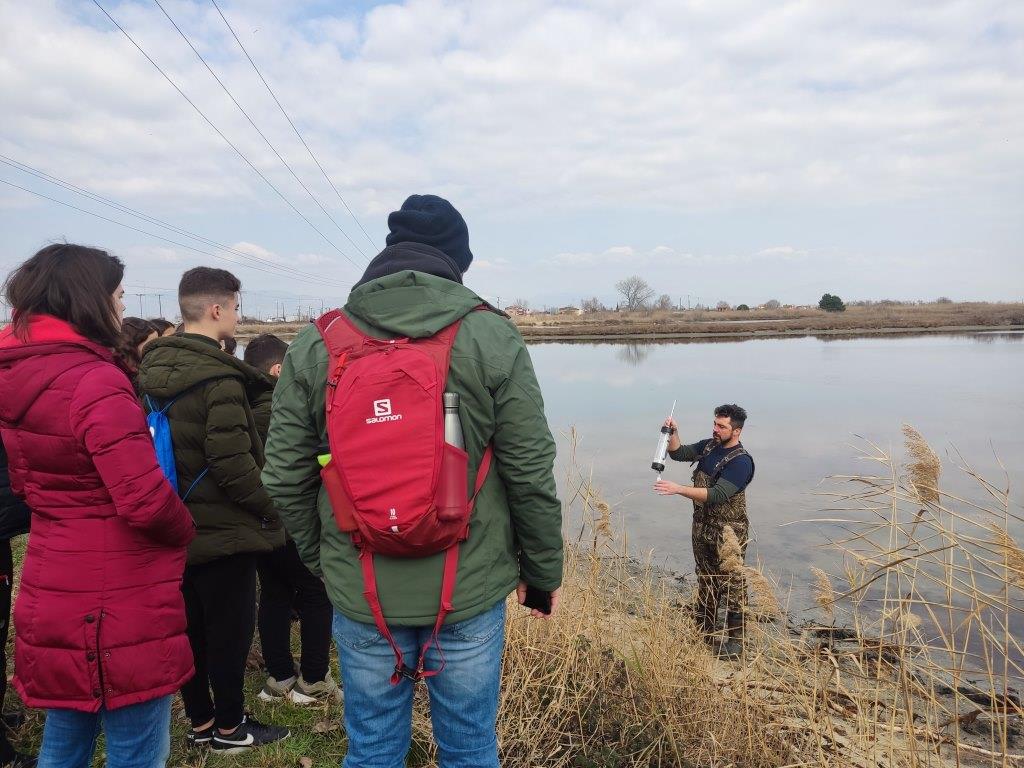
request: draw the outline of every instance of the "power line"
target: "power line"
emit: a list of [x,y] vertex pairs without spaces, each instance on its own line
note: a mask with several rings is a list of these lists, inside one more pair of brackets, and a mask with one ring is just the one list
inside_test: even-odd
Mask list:
[[[250,264],[245,264],[235,261],[224,256],[197,248],[130,225],[46,195],[25,187],[13,183],[4,179],[0,179],[0,183],[20,190],[102,220],[157,239],[204,255],[223,260],[238,266],[276,276],[281,278],[282,274]],[[305,282],[323,284],[318,280],[307,280],[288,275],[292,279],[298,282]]]
[[283,265],[242,251],[189,231],[105,197],[34,167],[0,154],[0,162],[30,175],[96,202],[160,227],[218,249],[235,254],[242,258],[257,262],[288,276],[313,280],[342,287],[347,287],[339,281],[327,279],[315,274],[303,271],[287,265]]
[[318,234],[348,261],[358,268],[360,267],[310,220],[247,158],[166,73],[97,0],[91,0],[104,14],[158,71],[164,78],[189,104],[232,150],[301,218]]
[[299,131],[273,90],[244,46],[215,0],[211,1],[242,51],[250,63],[293,130],[335,193],[342,204],[365,236],[372,247],[376,249],[376,245],[342,196],[332,180]]
[[309,197],[329,219],[348,242],[366,259],[366,255],[361,249],[344,230],[299,177],[288,162],[283,157],[257,125],[191,41],[185,34],[166,10],[159,0],[153,0],[157,6],[199,59],[203,65],[265,143],[284,166]]

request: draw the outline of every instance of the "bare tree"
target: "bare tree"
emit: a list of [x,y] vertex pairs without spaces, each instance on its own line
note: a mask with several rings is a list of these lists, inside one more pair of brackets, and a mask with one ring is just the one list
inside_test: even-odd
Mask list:
[[525,310],[529,310],[529,301],[525,299],[516,299],[513,305]]
[[606,308],[600,300],[596,297],[593,297],[582,300],[581,307],[584,313],[592,313],[606,311]]
[[716,309],[720,311],[725,311],[731,308],[729,303],[725,301],[719,301],[716,306]]
[[674,307],[671,296],[662,293],[655,302],[655,309],[660,310],[672,310]]
[[624,309],[632,311],[644,309],[655,294],[654,290],[641,276],[635,275],[619,281],[615,285],[616,291],[622,295],[625,304]]
[[775,299],[771,299],[764,303],[764,306],[766,309],[775,310],[779,309],[781,305],[779,301]]

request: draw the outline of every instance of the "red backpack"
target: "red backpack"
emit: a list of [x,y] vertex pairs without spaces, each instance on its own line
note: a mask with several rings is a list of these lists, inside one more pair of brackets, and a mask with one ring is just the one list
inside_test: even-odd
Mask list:
[[[443,398],[451,351],[461,321],[457,321],[428,338],[380,340],[360,332],[342,310],[332,310],[316,322],[329,354],[326,400],[326,424],[332,460],[320,471],[340,531],[349,533],[358,550],[364,579],[364,594],[380,632],[389,642],[397,659],[392,684],[405,677],[414,681],[438,674],[446,663],[436,638],[452,605],[460,542],[467,538],[473,505],[490,469],[493,448],[488,444],[478,469],[473,497],[467,496],[468,454],[444,439]],[[415,669],[406,666],[384,618],[378,597],[374,567],[374,554],[400,558],[420,558],[445,551],[440,605],[432,635],[420,651]],[[433,643],[438,647],[442,665],[436,670],[424,670],[426,652]]]

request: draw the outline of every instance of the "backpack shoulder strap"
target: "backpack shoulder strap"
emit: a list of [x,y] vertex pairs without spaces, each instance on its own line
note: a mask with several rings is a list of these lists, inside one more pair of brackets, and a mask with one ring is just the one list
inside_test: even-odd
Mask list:
[[699,455],[691,461],[691,467],[698,463],[706,457],[714,450],[715,446],[714,440],[709,440],[705,447]]
[[[733,449],[722,458],[715,467],[711,476],[712,483],[717,480],[728,463],[741,456],[750,456],[741,444]],[[753,461],[751,456],[751,462],[753,466]]]
[[148,394],[143,395],[143,400],[150,414],[156,412],[166,415],[170,407],[185,395],[211,382],[226,378],[231,378],[231,376],[214,376],[197,382],[183,390],[173,397],[163,402],[162,408],[157,406],[158,400]]

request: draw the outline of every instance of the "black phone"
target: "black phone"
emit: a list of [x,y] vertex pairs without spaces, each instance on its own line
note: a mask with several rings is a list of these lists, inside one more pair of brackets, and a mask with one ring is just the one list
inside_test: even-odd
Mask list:
[[552,609],[551,592],[538,589],[532,586],[527,585],[525,600],[523,604],[525,607],[538,610],[546,615],[550,615]]

